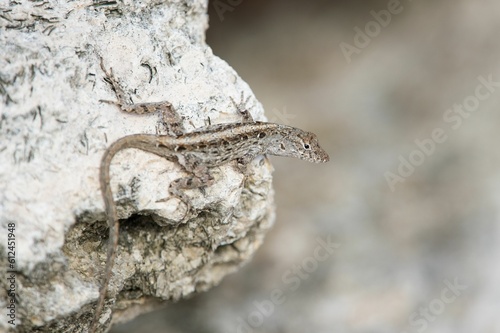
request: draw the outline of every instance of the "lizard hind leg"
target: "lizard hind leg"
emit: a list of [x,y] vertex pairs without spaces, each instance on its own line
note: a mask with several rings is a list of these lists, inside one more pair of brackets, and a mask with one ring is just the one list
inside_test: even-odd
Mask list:
[[191,216],[192,209],[191,200],[184,192],[183,190],[190,189],[201,189],[203,194],[203,189],[207,186],[214,184],[214,178],[210,173],[208,167],[202,166],[196,158],[188,158],[187,165],[183,165],[185,170],[190,175],[176,179],[169,184],[169,193],[171,197],[157,201],[160,202],[167,201],[172,198],[176,198],[186,205],[186,211],[182,221],[184,224]]
[[183,124],[183,118],[176,112],[171,103],[165,102],[133,103],[130,99],[126,98],[126,94],[119,84],[117,79],[115,77],[111,67],[108,71],[104,65],[102,56],[100,59],[100,66],[105,75],[104,80],[110,85],[116,96],[117,101],[103,100],[99,100],[102,102],[115,105],[120,108],[121,111],[128,113],[140,114],[138,115],[153,113],[159,111],[162,117],[162,123],[165,128],[168,135],[173,136],[178,136],[184,134],[185,130]]
[[181,221],[184,223],[192,216],[193,207],[192,209],[191,199],[185,194],[183,190],[190,189],[195,189],[197,188],[202,190],[205,186],[210,186],[214,180],[212,176],[206,177],[200,177],[192,175],[190,176],[179,178],[171,182],[169,189],[169,193],[171,197],[164,199],[159,200],[156,202],[162,202],[167,201],[173,198],[176,198],[186,206],[186,210],[184,216]]

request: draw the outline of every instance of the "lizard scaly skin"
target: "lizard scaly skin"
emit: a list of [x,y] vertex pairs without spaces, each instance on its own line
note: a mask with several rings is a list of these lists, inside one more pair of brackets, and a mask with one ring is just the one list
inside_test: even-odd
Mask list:
[[254,122],[247,110],[239,110],[243,116],[243,122],[226,124],[211,125],[191,133],[183,133],[181,121],[168,102],[133,104],[126,103],[121,89],[114,78],[112,71],[106,71],[101,59],[101,66],[106,75],[106,81],[111,84],[118,98],[118,102],[107,102],[119,106],[123,111],[140,114],[163,111],[169,126],[169,135],[137,134],[126,136],[115,141],[106,151],[101,161],[100,172],[100,185],[105,205],[109,228],[109,238],[106,268],[100,291],[100,295],[91,327],[90,332],[95,332],[98,320],[102,312],[109,282],[116,255],[116,250],[118,245],[119,223],[110,185],[110,165],[114,156],[122,150],[132,148],[138,149],[158,155],[179,164],[190,176],[177,179],[170,184],[169,191],[172,196],[178,198],[187,205],[187,215],[190,209],[189,201],[181,190],[210,186],[213,182],[210,169],[236,160],[238,168],[244,172],[247,164],[257,156],[264,154],[297,158],[311,162],[318,163],[329,161],[329,156],[320,146],[316,135],[290,126],[264,122]]

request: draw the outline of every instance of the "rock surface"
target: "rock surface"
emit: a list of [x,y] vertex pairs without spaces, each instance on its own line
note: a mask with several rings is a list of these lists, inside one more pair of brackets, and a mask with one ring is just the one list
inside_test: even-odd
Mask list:
[[[106,68],[110,66],[133,102],[155,102],[168,100],[185,120],[185,127],[190,131],[210,123],[236,122],[241,118],[230,99],[239,100],[241,93],[250,97],[249,108],[255,119],[263,119],[263,110],[248,87],[224,61],[214,56],[204,40],[207,23],[207,1],[146,1],[115,4],[111,2],[70,3],[55,1],[0,4],[0,46],[0,216],[1,234],[7,235],[9,223],[14,223],[16,284],[16,331],[57,332],[61,331],[82,332],[86,330],[92,316],[106,259],[108,232],[98,180],[100,158],[107,147],[116,139],[132,133],[163,133],[159,115],[138,116],[122,113],[115,107],[98,100],[115,100],[115,95],[104,81],[98,57],[103,57]],[[257,158],[249,167],[249,176],[245,179],[231,164],[212,170],[217,183],[203,191],[195,190],[186,191],[199,215],[181,225],[185,206],[176,199],[168,200],[168,184],[184,174],[178,166],[154,155],[135,150],[128,150],[116,155],[111,169],[113,190],[122,222],[118,253],[106,305],[114,305],[113,320],[125,320],[153,308],[163,300],[176,300],[210,288],[247,261],[262,242],[263,236],[274,220],[273,192],[271,186],[272,167],[265,157]],[[2,279],[0,306],[4,308],[9,300],[7,280]],[[7,242],[2,242],[1,268],[8,265]],[[0,331],[15,328],[2,317]],[[111,321],[103,319],[102,330],[108,329]],[[111,311],[108,306],[104,312],[110,317]]]

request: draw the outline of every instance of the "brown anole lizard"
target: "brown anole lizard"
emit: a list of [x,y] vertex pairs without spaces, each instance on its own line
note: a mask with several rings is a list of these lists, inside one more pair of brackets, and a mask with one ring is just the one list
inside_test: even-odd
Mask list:
[[112,87],[116,94],[118,101],[103,101],[115,105],[125,112],[143,114],[161,111],[167,128],[167,135],[137,134],[126,136],[115,141],[105,152],[100,164],[100,185],[105,205],[109,229],[108,249],[106,267],[90,332],[94,333],[103,309],[118,245],[119,223],[110,185],[110,165],[113,158],[119,151],[130,148],[138,149],[158,155],[181,166],[188,176],[173,181],[169,187],[169,193],[187,205],[186,216],[190,213],[190,206],[188,198],[181,190],[210,186],[213,182],[213,178],[210,174],[210,169],[236,160],[239,169],[244,173],[247,164],[257,156],[265,154],[297,158],[311,162],[318,163],[329,161],[329,156],[319,145],[316,135],[290,126],[271,123],[254,121],[249,112],[241,108],[241,103],[237,108],[243,118],[243,122],[237,123],[210,125],[190,133],[185,133],[180,116],[176,113],[168,102],[132,104],[128,102],[123,91],[114,77],[112,70],[107,71],[101,58],[101,67],[106,75],[105,79]]

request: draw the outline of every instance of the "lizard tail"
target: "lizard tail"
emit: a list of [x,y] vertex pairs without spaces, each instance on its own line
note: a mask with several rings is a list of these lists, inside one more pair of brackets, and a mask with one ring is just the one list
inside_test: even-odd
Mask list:
[[116,256],[116,252],[118,244],[119,228],[119,222],[110,184],[110,165],[113,158],[119,151],[130,148],[142,148],[145,146],[153,146],[158,145],[158,138],[156,135],[136,134],[121,138],[115,142],[107,149],[102,158],[100,166],[100,186],[105,206],[109,229],[109,235],[107,257],[106,266],[104,275],[99,292],[99,297],[93,319],[88,332],[94,333],[97,328],[99,319],[103,310],[108,287],[112,274],[112,270]]

